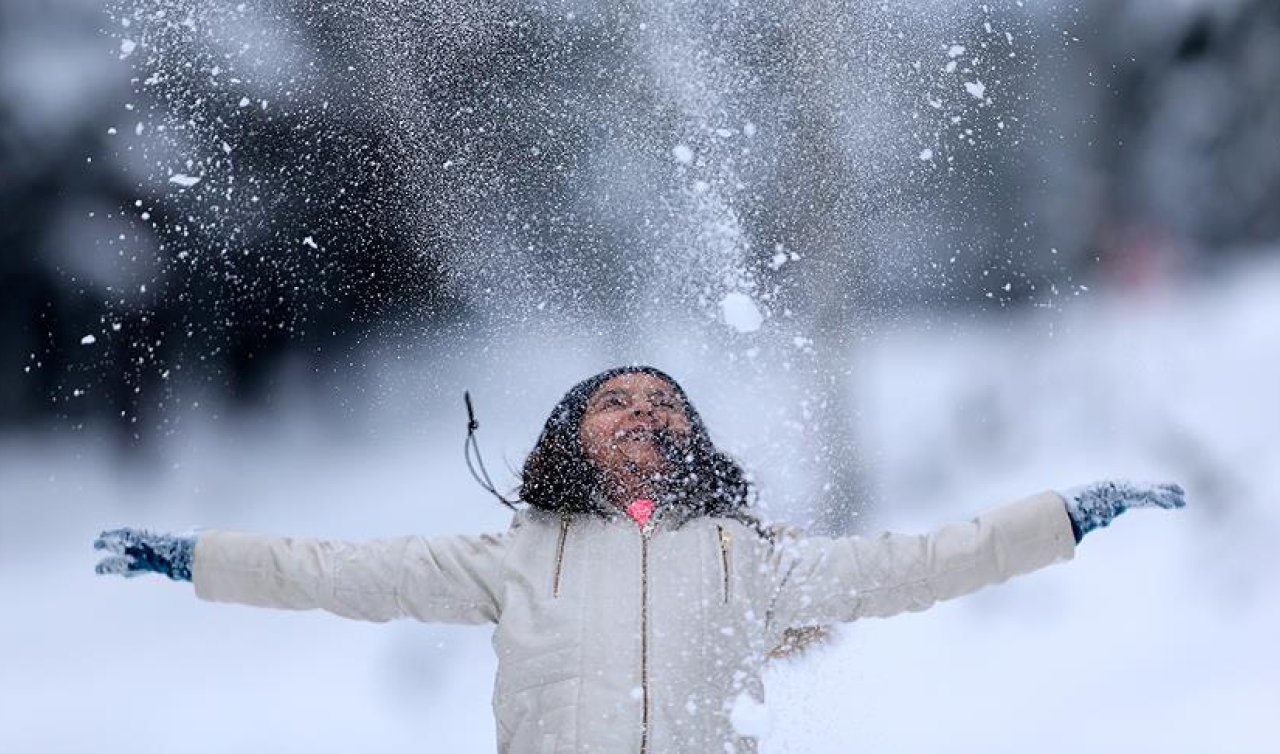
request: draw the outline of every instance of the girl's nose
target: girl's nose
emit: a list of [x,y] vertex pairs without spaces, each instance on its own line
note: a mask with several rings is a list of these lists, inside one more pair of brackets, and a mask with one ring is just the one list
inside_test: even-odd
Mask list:
[[655,405],[650,399],[644,398],[636,398],[632,405],[632,411],[633,415],[648,414],[653,415],[655,412]]

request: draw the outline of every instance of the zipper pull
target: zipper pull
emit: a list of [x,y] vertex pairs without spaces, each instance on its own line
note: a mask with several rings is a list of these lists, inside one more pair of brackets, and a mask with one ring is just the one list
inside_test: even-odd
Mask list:
[[730,600],[730,590],[732,575],[731,553],[732,535],[724,526],[717,525],[717,531],[719,535],[719,542],[721,551],[723,572],[723,595],[724,603],[728,604]]
[[557,546],[554,572],[552,593],[553,597],[559,597],[565,548],[570,522],[568,515],[562,517],[561,522],[560,533]]

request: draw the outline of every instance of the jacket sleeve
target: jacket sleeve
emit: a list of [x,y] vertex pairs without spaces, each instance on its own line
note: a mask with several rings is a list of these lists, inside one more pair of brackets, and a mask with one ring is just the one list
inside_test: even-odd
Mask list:
[[779,576],[769,619],[776,629],[850,621],[869,616],[884,617],[907,611],[922,611],[937,602],[968,594],[978,589],[1074,557],[1075,541],[1063,500],[1055,493],[1047,492],[986,513],[969,522],[949,525],[926,535],[883,534],[873,538],[852,537],[838,538],[814,537],[779,546],[775,564]]
[[309,539],[279,538],[231,532],[208,531],[198,536],[192,577],[197,596],[205,600],[298,610],[321,609],[349,618],[380,622],[403,617],[434,622],[477,624],[496,621],[501,613],[499,579],[507,536],[405,537],[357,543]]

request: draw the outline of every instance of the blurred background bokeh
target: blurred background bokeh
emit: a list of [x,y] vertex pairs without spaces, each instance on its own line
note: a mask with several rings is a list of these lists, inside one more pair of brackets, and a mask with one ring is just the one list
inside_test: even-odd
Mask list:
[[833,533],[923,529],[1020,495],[1112,475],[1174,479],[1188,486],[1191,508],[1176,515],[1137,514],[1088,539],[1074,563],[930,612],[844,629],[833,644],[771,671],[767,752],[922,751],[1267,752],[1280,695],[1277,477],[1280,448],[1280,5],[1276,0],[909,0],[895,3],[390,0],[0,0],[0,605],[0,752],[54,752],[126,747],[187,751],[491,751],[487,631],[411,625],[375,626],[198,604],[183,585],[94,578],[89,543],[100,528],[126,524],[173,530],[204,526],[352,538],[502,529],[508,515],[472,483],[462,462],[464,388],[475,395],[490,468],[507,489],[553,403],[574,381],[614,363],[653,362],[683,380],[719,442],[752,471],[766,516]]

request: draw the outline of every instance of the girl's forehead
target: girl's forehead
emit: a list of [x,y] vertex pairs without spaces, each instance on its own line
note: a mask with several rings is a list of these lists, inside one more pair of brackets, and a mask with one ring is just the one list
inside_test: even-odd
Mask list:
[[675,388],[666,380],[658,376],[642,372],[633,372],[615,376],[602,383],[592,395],[612,391],[619,391],[631,393],[676,392]]

